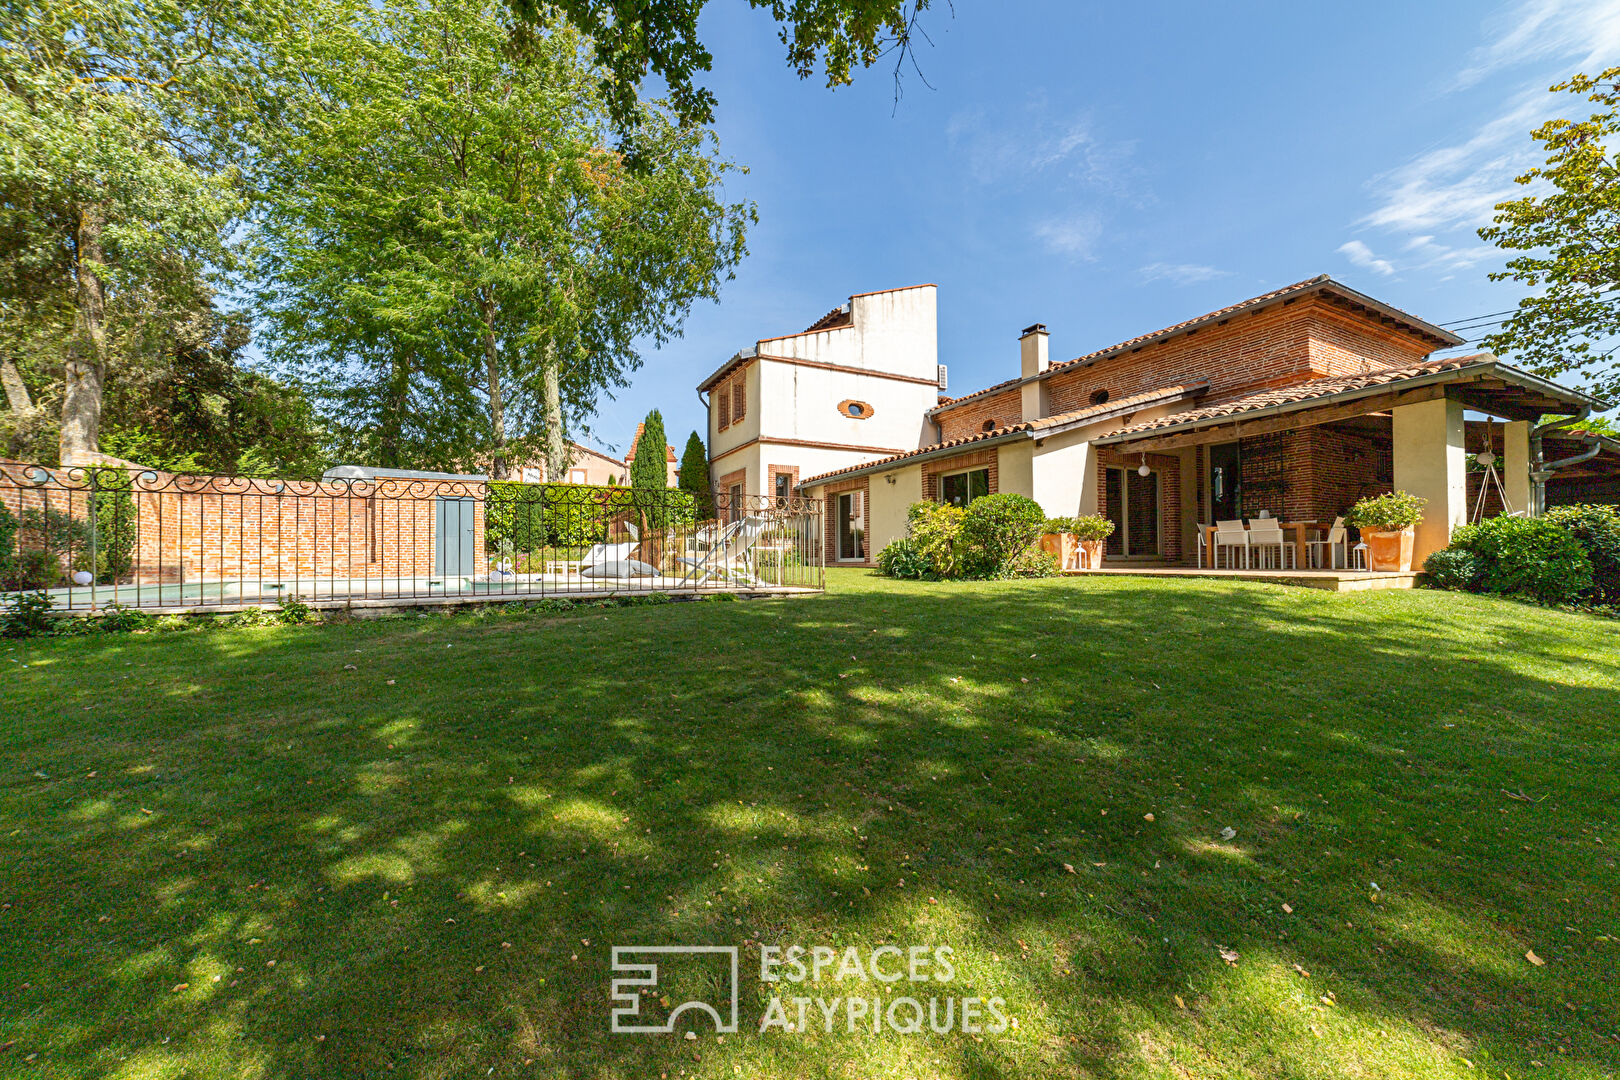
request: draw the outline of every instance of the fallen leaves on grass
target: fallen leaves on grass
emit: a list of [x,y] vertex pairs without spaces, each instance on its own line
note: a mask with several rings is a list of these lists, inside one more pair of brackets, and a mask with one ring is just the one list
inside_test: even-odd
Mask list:
[[1540,967],[1545,965],[1545,960],[1540,957],[1532,950],[1528,950],[1525,954],[1525,959],[1534,965]]
[[1234,950],[1223,948],[1218,949],[1221,958],[1230,966],[1237,966],[1238,962],[1240,958],[1240,954]]

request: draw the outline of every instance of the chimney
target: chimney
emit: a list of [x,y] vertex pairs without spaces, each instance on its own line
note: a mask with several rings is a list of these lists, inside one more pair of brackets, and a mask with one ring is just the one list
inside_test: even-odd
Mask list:
[[[1044,324],[1037,323],[1025,329],[1020,336],[1021,378],[1028,380],[1047,371],[1049,367],[1048,333]],[[1045,379],[1025,382],[1021,389],[1022,420],[1031,421],[1049,415],[1049,396]]]

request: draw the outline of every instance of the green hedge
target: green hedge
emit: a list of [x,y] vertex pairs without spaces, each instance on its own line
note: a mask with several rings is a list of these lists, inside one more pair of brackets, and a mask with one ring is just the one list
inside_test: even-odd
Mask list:
[[[1500,516],[1457,529],[1448,551],[1464,552],[1472,557],[1471,587],[1489,593],[1527,596],[1545,604],[1571,603],[1592,585],[1592,565],[1579,541],[1565,527],[1549,519]],[[1446,569],[1460,571],[1464,568],[1440,566],[1444,578]]]
[[485,533],[487,549],[495,551],[503,540],[510,540],[518,552],[529,552],[544,547],[584,547],[605,541],[611,531],[622,531],[622,522],[631,521],[644,530],[691,526],[696,520],[695,502],[690,493],[676,489],[642,490],[613,486],[492,482],[485,502]]
[[1040,550],[1037,543],[1047,519],[1038,504],[1025,496],[1007,493],[976,498],[965,509],[933,502],[916,502],[908,508],[907,535],[890,543],[877,555],[878,572],[898,578],[936,580],[1048,575],[1056,571],[1056,558]]
[[1592,583],[1585,597],[1599,604],[1620,605],[1620,506],[1584,504],[1559,507],[1548,510],[1544,518],[1566,529],[1581,545],[1592,567]]

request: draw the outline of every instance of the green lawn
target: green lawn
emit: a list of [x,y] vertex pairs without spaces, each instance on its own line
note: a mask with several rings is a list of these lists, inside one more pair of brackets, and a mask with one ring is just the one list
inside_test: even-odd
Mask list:
[[[0,643],[0,1075],[71,1077],[977,1077],[1614,1076],[1620,1072],[1620,624],[1444,592],[1333,594],[1234,583],[1115,578],[984,584],[903,584],[838,570],[821,598],[586,610],[574,616],[484,614],[289,628]],[[758,979],[759,944],[954,948],[953,996],[1001,996],[1018,1026],[998,1035],[756,1031],[768,995]],[[609,1035],[609,948],[664,943],[743,944],[741,1035]],[[799,995],[896,997],[891,985],[829,979]]]

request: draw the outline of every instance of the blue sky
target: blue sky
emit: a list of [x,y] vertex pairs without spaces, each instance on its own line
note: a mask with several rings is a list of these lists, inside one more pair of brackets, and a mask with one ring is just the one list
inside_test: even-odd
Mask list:
[[1433,322],[1453,321],[1513,306],[1518,286],[1486,280],[1503,259],[1474,234],[1535,156],[1530,129],[1583,103],[1546,89],[1570,73],[1620,64],[1620,0],[1538,0],[1345,4],[960,0],[927,16],[918,60],[932,90],[908,69],[897,105],[891,64],[884,62],[835,92],[788,71],[770,19],[733,0],[714,0],[701,25],[716,62],[708,83],[720,98],[716,127],[724,154],[750,169],[729,188],[759,205],[748,257],[718,303],[694,308],[684,337],[645,356],[645,365],[591,423],[596,440],[623,451],[641,415],[658,406],[677,449],[704,418],[693,386],[742,345],[802,328],[853,293],[924,282],[939,284],[941,358],[958,395],[1016,373],[1018,330],[1038,320],[1050,328],[1053,359],[1071,357],[1321,272]]

